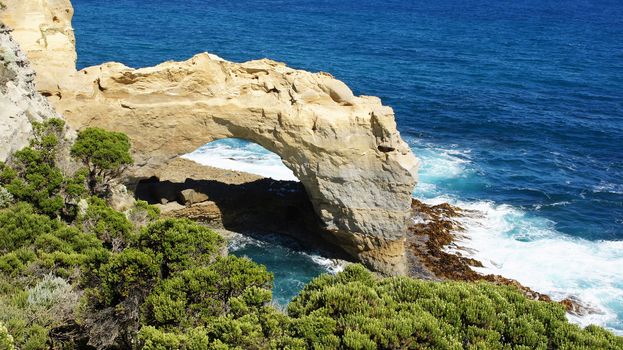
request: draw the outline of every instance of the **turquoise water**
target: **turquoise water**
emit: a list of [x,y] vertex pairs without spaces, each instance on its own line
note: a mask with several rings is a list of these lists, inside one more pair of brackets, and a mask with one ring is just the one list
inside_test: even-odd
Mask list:
[[[74,0],[79,67],[115,60],[136,67],[152,65],[167,59],[184,59],[205,50],[236,62],[267,56],[301,69],[329,72],[352,87],[356,94],[376,95],[395,109],[400,132],[423,163],[420,182],[413,195],[430,202],[449,201],[478,211],[464,221],[469,239],[464,242],[475,257],[485,262],[485,271],[499,273],[558,298],[573,295],[600,308],[603,314],[575,320],[583,324],[595,322],[623,333],[623,129],[623,4],[619,1],[580,1],[521,0],[510,2],[441,0],[436,2],[349,0],[166,1],[122,0],[105,2],[94,0]],[[258,164],[256,149],[249,152],[252,161],[244,160],[245,144],[229,143],[204,147],[202,156],[217,160],[235,152],[240,163]],[[269,269],[286,269],[306,280],[306,263],[285,258],[269,261]],[[262,172],[276,174],[279,162],[266,153]],[[250,254],[256,259],[283,254],[258,248]]]
[[290,300],[312,279],[323,273],[335,273],[340,271],[344,268],[343,263],[324,258],[317,254],[297,249],[282,237],[270,237],[261,241],[243,235],[236,235],[229,240],[228,248],[230,253],[237,256],[243,256],[251,258],[256,262],[264,265],[274,274],[273,301],[276,307],[284,309]]

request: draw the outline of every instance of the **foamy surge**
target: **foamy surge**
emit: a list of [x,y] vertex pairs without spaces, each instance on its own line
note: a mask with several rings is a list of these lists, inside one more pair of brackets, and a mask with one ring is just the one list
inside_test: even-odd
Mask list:
[[[556,230],[554,222],[511,206],[487,201],[466,202],[443,194],[443,189],[437,186],[441,183],[468,181],[468,177],[475,172],[471,164],[469,151],[448,150],[410,142],[415,145],[416,153],[422,162],[420,181],[413,195],[430,204],[448,202],[472,212],[461,220],[465,230],[465,237],[461,242],[466,254],[482,262],[485,266],[479,272],[497,274],[514,279],[531,288],[559,300],[572,296],[602,312],[580,317],[569,315],[570,320],[581,325],[596,324],[606,327],[619,334],[623,334],[623,241],[590,241],[571,237]],[[293,173],[284,166],[279,157],[257,145],[237,140],[228,139],[211,143],[185,157],[203,164],[228,169],[248,172],[283,180],[297,180]],[[316,255],[309,255],[310,259],[330,272],[339,272],[344,266]],[[254,242],[238,240],[238,244],[259,244]]]
[[484,267],[475,269],[484,274],[492,273],[517,280],[521,283],[556,300],[572,297],[579,299],[582,303],[597,309],[601,312],[580,317],[568,315],[570,320],[583,326],[595,324],[608,328],[618,334],[623,334],[623,241],[589,241],[568,236],[555,229],[555,222],[526,212],[512,206],[486,201],[468,202],[439,194],[434,182],[456,177],[463,177],[470,172],[468,153],[426,149],[423,157],[418,153],[422,160],[421,187],[413,193],[418,197],[424,197],[423,201],[428,204],[450,203],[471,212],[460,221],[465,229],[460,245],[465,248],[461,253],[483,262]]
[[485,267],[474,269],[485,274],[491,273],[514,279],[537,291],[548,295],[557,300],[573,297],[601,312],[581,317],[569,315],[570,320],[581,325],[596,324],[609,328],[619,334],[623,333],[623,282],[620,277],[623,270],[623,241],[588,241],[567,236],[555,230],[551,221],[537,217],[529,217],[525,212],[506,205],[497,205],[491,202],[464,202],[442,197],[424,201],[430,204],[448,202],[473,212],[460,220],[466,231],[459,245],[465,248],[464,254],[481,261]]
[[224,169],[245,172],[271,178],[276,180],[299,181],[290,169],[286,167],[279,156],[254,143],[248,142],[243,140],[230,138],[215,141],[201,147],[192,153],[184,155],[183,158],[195,161],[200,164]]
[[222,232],[220,233],[227,239],[228,245],[228,251],[235,252],[249,247],[249,246],[261,249],[270,246],[280,245],[280,249],[285,254],[297,254],[307,259],[314,264],[320,267],[329,273],[334,274],[342,272],[348,263],[342,260],[326,258],[320,255],[309,252],[294,251],[291,249],[281,245],[280,244],[280,240],[284,238],[278,235],[267,236],[267,241],[263,241],[232,231],[227,231],[226,233]]

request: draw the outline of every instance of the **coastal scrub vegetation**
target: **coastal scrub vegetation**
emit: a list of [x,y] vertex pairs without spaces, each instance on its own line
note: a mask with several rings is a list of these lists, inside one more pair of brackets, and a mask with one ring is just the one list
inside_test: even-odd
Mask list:
[[97,128],[87,128],[79,133],[75,143],[71,149],[71,155],[81,161],[88,170],[88,179],[87,184],[92,195],[101,194],[106,194],[109,189],[109,184],[112,179],[116,178],[122,173],[126,166],[131,165],[133,162],[130,152],[130,143],[129,138],[125,134],[117,132],[112,132]]
[[[568,322],[560,304],[530,300],[512,286],[499,286],[487,283],[433,282],[401,277],[381,278],[359,265],[352,265],[336,275],[323,275],[311,281],[283,311],[272,305],[273,276],[266,268],[247,259],[227,255],[223,238],[208,228],[185,219],[161,219],[157,209],[141,201],[125,212],[117,212],[109,206],[105,181],[109,181],[123,166],[131,163],[127,138],[101,130],[81,134],[70,152],[89,168],[67,176],[56,164],[64,133],[62,121],[49,121],[38,126],[37,135],[30,146],[14,154],[10,162],[0,165],[0,349],[275,349],[623,349],[623,339],[597,326],[581,328]],[[116,145],[117,151],[104,153],[92,144]],[[112,159],[118,150],[123,159]],[[92,187],[93,173],[98,184]]]

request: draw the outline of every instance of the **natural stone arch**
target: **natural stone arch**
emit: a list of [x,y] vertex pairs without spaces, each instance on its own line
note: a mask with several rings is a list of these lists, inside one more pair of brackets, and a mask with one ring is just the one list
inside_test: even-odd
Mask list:
[[[234,137],[250,140],[281,156],[284,162],[302,182],[317,214],[324,224],[329,239],[374,269],[393,274],[404,272],[404,241],[418,162],[397,131],[392,109],[382,105],[379,98],[364,96],[356,97],[346,85],[325,73],[311,73],[290,68],[281,63],[265,60],[234,64],[204,52],[184,62],[167,62],[151,68],[133,69],[118,63],[108,63],[76,72],[56,86],[56,91],[47,91],[51,101],[74,128],[96,126],[127,133],[132,140],[136,163],[134,176],[147,178],[152,176],[157,166],[213,140]],[[23,40],[27,52],[35,52],[34,69],[46,70],[47,62],[56,60],[57,46],[44,61],[46,47],[33,46],[32,40]],[[54,11],[45,8],[45,16],[71,16],[72,11],[54,12],[60,0],[54,0]],[[24,30],[15,32],[16,39],[31,36],[27,23],[17,23]],[[55,84],[47,80],[38,84],[49,88]],[[65,40],[72,45],[66,49],[74,51],[72,40]]]

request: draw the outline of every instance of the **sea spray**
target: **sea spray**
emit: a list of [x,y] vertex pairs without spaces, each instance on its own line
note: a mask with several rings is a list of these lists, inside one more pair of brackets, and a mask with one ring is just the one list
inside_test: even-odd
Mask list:
[[[557,300],[573,297],[600,311],[584,316],[569,315],[570,320],[584,326],[590,324],[602,325],[620,334],[623,332],[623,283],[620,278],[623,267],[623,241],[590,241],[569,236],[556,230],[556,222],[512,206],[484,200],[476,201],[466,201],[445,193],[460,187],[469,186],[479,174],[469,150],[449,149],[411,139],[410,144],[421,161],[420,180],[413,196],[431,205],[447,202],[466,210],[469,214],[459,220],[465,230],[460,236],[461,254],[482,262],[485,267],[474,270],[487,274],[495,274],[514,279],[534,290],[548,295]],[[339,272],[344,265],[317,255],[292,250],[275,242],[268,243],[245,236],[239,235],[230,241],[230,250],[237,255],[246,255],[261,263],[266,264],[275,274],[275,298],[277,303],[284,305],[315,275],[327,272]],[[275,178],[288,172],[278,156],[259,146],[243,140],[228,139],[211,143],[186,156],[203,164],[242,171],[250,168],[255,174]],[[614,186],[604,186],[595,190],[611,190]],[[552,206],[567,205],[562,201],[547,205]],[[286,265],[292,271],[284,271]]]
[[[458,243],[464,256],[481,261],[484,266],[475,270],[484,274],[496,274],[516,280],[535,291],[549,295],[555,300],[575,298],[598,311],[584,316],[568,315],[570,320],[583,326],[597,324],[610,329],[618,334],[623,334],[623,282],[621,274],[623,270],[623,241],[591,241],[566,235],[556,229],[556,222],[516,207],[491,201],[464,201],[447,194],[440,194],[444,190],[436,185],[463,178],[466,182],[469,175],[476,174],[466,153],[446,150],[437,147],[418,150],[417,145],[414,151],[422,157],[421,181],[413,194],[427,204],[434,205],[446,202],[464,209],[467,215],[458,220],[465,231],[460,234]],[[548,206],[567,205],[563,201],[554,203]]]

